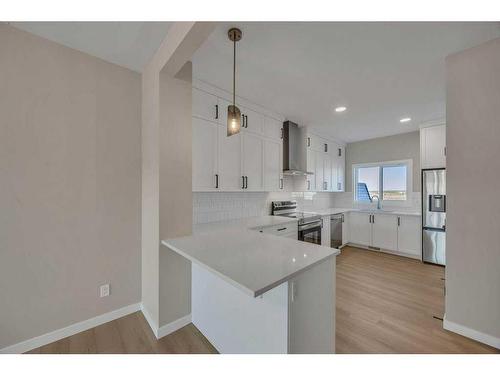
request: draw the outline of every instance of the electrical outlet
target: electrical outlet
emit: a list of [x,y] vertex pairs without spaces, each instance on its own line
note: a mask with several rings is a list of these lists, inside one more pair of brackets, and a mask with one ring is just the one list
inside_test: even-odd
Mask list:
[[105,284],[100,286],[100,298],[105,297],[110,295],[110,286],[109,284]]

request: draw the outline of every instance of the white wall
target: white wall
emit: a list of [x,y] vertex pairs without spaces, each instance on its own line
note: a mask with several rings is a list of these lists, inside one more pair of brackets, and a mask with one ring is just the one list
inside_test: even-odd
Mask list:
[[[0,25],[0,157],[0,348],[5,347],[140,301],[141,297],[140,240],[141,150],[140,115],[141,82],[139,74],[5,25]],[[99,284],[111,283],[111,296],[100,299],[98,293]]]
[[500,38],[474,48],[458,53],[447,58],[447,190],[446,309],[446,322],[454,324],[454,329],[458,332],[483,341],[500,348],[500,201],[499,197],[500,173]]

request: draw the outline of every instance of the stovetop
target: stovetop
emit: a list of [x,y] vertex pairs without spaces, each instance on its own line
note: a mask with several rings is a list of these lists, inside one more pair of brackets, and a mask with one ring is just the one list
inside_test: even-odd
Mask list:
[[277,216],[281,216],[298,219],[298,225],[304,225],[313,222],[321,220],[321,216],[317,214],[297,211],[297,203],[294,201],[278,201],[276,202],[272,202],[272,214]]

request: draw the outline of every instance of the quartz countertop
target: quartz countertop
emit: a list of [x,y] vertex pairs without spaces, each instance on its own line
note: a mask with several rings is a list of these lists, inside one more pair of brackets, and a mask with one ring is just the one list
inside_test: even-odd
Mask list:
[[379,210],[375,209],[355,208],[329,208],[317,211],[313,212],[322,216],[326,216],[343,213],[350,212],[364,212],[374,214],[400,215],[401,216],[421,216],[421,213],[417,211],[391,210],[385,210],[383,209]]
[[193,233],[197,234],[211,231],[231,228],[235,229],[240,228],[252,230],[256,230],[267,227],[278,225],[290,224],[298,221],[296,218],[291,218],[279,216],[266,215],[268,216],[253,217],[229,220],[225,221],[219,221],[193,225]]
[[297,220],[280,217],[261,217],[197,225],[193,235],[161,241],[163,245],[191,261],[212,272],[252,297],[256,297],[309,269],[315,265],[331,257],[340,254],[339,250],[274,235],[259,232],[255,229],[287,223],[292,223]]

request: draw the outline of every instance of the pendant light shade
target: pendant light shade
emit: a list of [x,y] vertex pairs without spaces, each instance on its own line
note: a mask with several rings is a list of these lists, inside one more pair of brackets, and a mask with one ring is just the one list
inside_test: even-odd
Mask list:
[[242,31],[236,28],[233,28],[228,31],[228,35],[229,39],[233,42],[233,100],[232,104],[228,106],[227,111],[227,136],[231,136],[236,134],[240,132],[241,128],[241,112],[236,105],[235,100],[235,93],[236,71],[236,42],[240,40],[242,36]]
[[227,122],[227,136],[230,136],[239,133],[241,129],[241,113],[238,107],[237,107],[233,105],[229,105],[228,107]]

